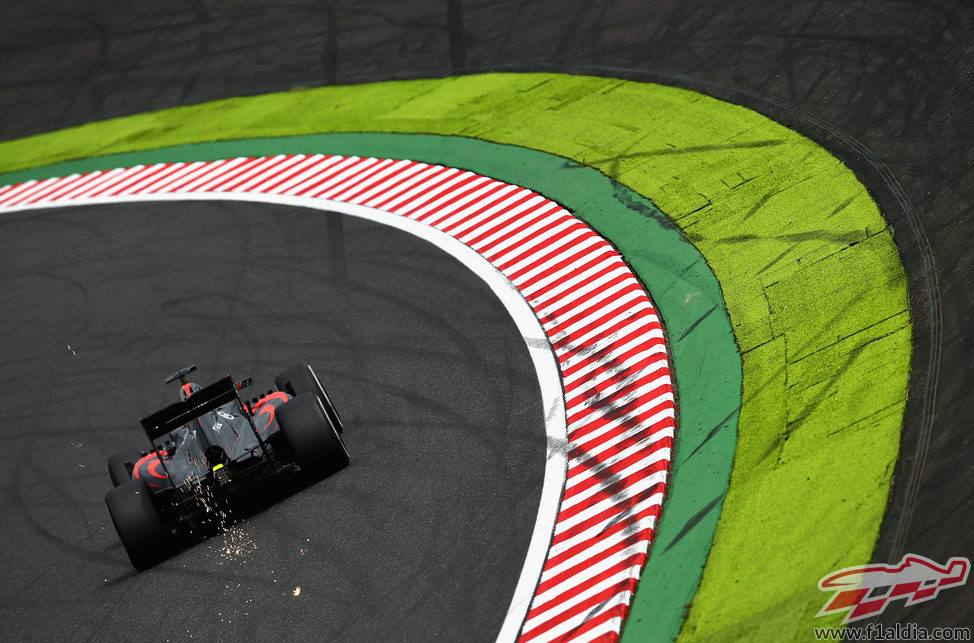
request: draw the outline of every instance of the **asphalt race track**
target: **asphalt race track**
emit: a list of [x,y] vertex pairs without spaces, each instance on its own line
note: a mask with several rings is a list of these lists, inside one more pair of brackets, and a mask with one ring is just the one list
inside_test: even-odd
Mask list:
[[[0,360],[7,399],[0,417],[2,471],[0,623],[13,638],[145,638],[253,635],[280,637],[287,631],[348,640],[425,639],[481,640],[492,637],[517,577],[540,481],[522,477],[544,449],[536,385],[519,335],[478,279],[422,243],[362,222],[345,221],[344,264],[338,259],[337,226],[316,214],[248,205],[207,204],[205,217],[192,206],[161,205],[19,214],[0,221]],[[98,120],[214,99],[334,84],[500,70],[587,73],[678,85],[755,109],[820,143],[855,171],[891,224],[910,283],[914,354],[900,463],[874,560],[893,563],[906,551],[943,559],[974,554],[970,369],[974,216],[974,81],[974,9],[964,2],[706,2],[480,2],[457,0],[412,2],[236,2],[209,0],[162,7],[113,1],[82,7],[65,0],[41,0],[0,7],[0,141]],[[169,400],[160,378],[185,363],[199,362],[201,375],[252,374],[265,387],[279,368],[302,359],[321,368],[347,423],[353,468],[248,520],[240,530],[245,549],[231,567],[221,555],[222,540],[206,542],[152,571],[156,584],[135,584],[102,504],[105,457],[139,438],[136,418]],[[951,600],[888,611],[881,621],[970,626],[974,621],[974,600]],[[446,579],[471,585],[468,599],[442,593]],[[159,595],[184,603],[178,608],[156,610]],[[478,573],[456,578],[464,565]]]
[[[177,202],[54,209],[5,217],[0,226],[3,385],[11,392],[2,419],[0,568],[5,570],[0,612],[7,640],[222,640],[254,636],[276,641],[299,636],[320,640],[420,640],[439,635],[473,640],[499,628],[520,572],[540,495],[545,436],[537,380],[524,344],[508,314],[480,279],[437,248],[394,229],[340,215],[279,206],[229,202]],[[199,363],[198,381],[205,383],[227,372],[255,377],[254,390],[269,389],[278,370],[302,360],[316,365],[346,423],[345,440],[354,462],[349,468],[140,575],[131,568],[104,507],[107,457],[124,447],[145,444],[137,419],[176,399],[175,386],[162,384],[171,364]]]

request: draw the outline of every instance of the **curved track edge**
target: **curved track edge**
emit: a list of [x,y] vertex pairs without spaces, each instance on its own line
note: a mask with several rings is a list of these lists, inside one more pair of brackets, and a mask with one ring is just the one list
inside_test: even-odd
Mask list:
[[[665,492],[676,414],[663,332],[651,302],[615,251],[590,229],[554,203],[530,191],[464,171],[407,161],[335,156],[278,156],[195,163],[154,164],[0,187],[0,205],[10,210],[60,205],[173,198],[238,198],[329,209],[364,217],[363,211],[381,210],[450,236],[490,262],[494,276],[508,279],[507,289],[492,287],[501,298],[524,297],[543,327],[541,339],[530,329],[524,339],[537,366],[546,362],[536,351],[558,358],[565,406],[560,405],[558,378],[542,378],[548,433],[548,454],[542,504],[525,567],[500,639],[549,641],[567,634],[618,635],[635,583],[645,561]],[[540,376],[552,369],[537,368]],[[577,263],[589,266],[579,273]],[[399,226],[412,232],[413,224]]]
[[[260,155],[289,154],[328,150],[347,155],[358,153],[384,157],[405,157],[459,167],[524,186],[550,197],[610,238],[652,294],[669,334],[681,339],[670,347],[678,398],[683,401],[666,506],[649,562],[638,586],[634,608],[650,614],[655,639],[673,640],[683,622],[683,605],[693,599],[711,544],[719,510],[714,510],[715,497],[721,501],[726,493],[733,458],[741,382],[740,360],[716,279],[699,253],[650,202],[588,167],[539,151],[465,138],[403,134],[336,134],[210,143],[91,158],[85,161],[49,166],[7,177],[30,180],[158,162],[205,161],[245,154]],[[639,258],[652,255],[651,263]]]
[[[716,544],[683,635],[741,634],[770,639],[806,627],[819,599],[814,584],[829,560],[847,566],[867,560],[885,507],[905,396],[911,335],[903,276],[888,229],[867,193],[848,170],[816,145],[754,112],[682,90],[611,79],[543,74],[491,74],[483,76],[390,83],[224,101],[73,129],[69,149],[110,151],[217,138],[330,130],[385,130],[461,134],[542,149],[592,166],[654,200],[703,251],[720,281],[744,356],[744,402],[741,414],[742,441]],[[871,279],[846,292],[832,287],[847,262],[863,263]],[[48,138],[33,137],[4,148],[27,158],[45,157]],[[828,440],[838,445],[831,452],[805,458],[808,447]],[[743,557],[778,562],[739,569]],[[869,456],[867,468],[840,465]],[[208,122],[206,113],[219,106],[219,119]],[[790,225],[795,212],[803,213],[797,229]],[[826,463],[830,474],[821,481],[818,473]],[[776,533],[773,549],[763,534]],[[828,516],[829,530],[822,530],[822,516]],[[306,116],[298,123],[290,117],[297,112]],[[711,121],[710,130],[694,125]]]

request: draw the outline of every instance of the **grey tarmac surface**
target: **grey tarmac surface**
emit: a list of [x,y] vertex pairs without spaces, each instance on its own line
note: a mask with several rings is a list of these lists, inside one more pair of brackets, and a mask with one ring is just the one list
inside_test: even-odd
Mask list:
[[[974,237],[974,9],[967,1],[801,0],[790,2],[671,0],[638,3],[613,0],[420,0],[409,2],[336,0],[331,2],[203,0],[165,5],[103,0],[81,6],[68,0],[39,0],[0,6],[0,140],[111,117],[215,99],[320,85],[501,70],[562,71],[662,82],[697,90],[758,110],[821,143],[852,168],[868,187],[891,225],[911,282],[911,309],[916,343],[901,458],[874,561],[895,562],[907,551],[944,561],[952,556],[974,557],[974,442],[971,438],[974,337],[970,322],[974,301],[974,258],[969,240]],[[974,601],[942,598],[912,607],[887,610],[881,620],[918,623],[929,627],[974,624]]]
[[[405,233],[358,219],[313,210],[236,202],[175,202],[76,207],[10,214],[0,220],[0,386],[7,392],[0,421],[0,621],[4,640],[401,640],[486,640],[496,635],[517,580],[539,502],[545,443],[538,383],[522,340],[507,313],[480,279],[437,248]],[[276,372],[302,360],[314,364],[343,417],[352,466],[140,575],[134,572],[117,538],[102,498],[110,485],[105,460],[123,447],[148,445],[137,419],[176,399],[176,385],[163,385],[162,377],[188,363],[199,363],[194,379],[207,384],[228,372],[255,378],[254,391],[270,389]]]

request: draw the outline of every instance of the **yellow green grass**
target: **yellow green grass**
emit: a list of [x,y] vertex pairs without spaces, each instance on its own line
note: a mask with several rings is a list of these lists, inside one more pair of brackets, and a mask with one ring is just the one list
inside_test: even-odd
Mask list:
[[[702,254],[719,281],[742,357],[743,387],[734,469],[705,571],[680,636],[692,640],[791,640],[811,638],[814,615],[827,597],[815,588],[819,578],[833,569],[867,562],[875,544],[896,458],[907,386],[911,337],[906,281],[890,232],[872,199],[850,170],[816,144],[754,112],[685,90],[611,79],[545,74],[495,74],[329,88],[230,100],[113,120],[0,144],[0,172],[12,172],[73,159],[206,141],[333,132],[390,132],[458,135],[541,150],[594,168],[649,199],[675,223]],[[651,597],[640,590],[624,637],[632,640],[659,636]]]

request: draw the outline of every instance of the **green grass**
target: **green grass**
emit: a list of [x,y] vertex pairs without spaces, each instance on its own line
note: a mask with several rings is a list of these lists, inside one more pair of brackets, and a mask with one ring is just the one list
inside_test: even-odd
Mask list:
[[[459,135],[546,151],[595,168],[647,198],[668,215],[702,253],[720,283],[742,357],[744,386],[734,470],[705,572],[680,637],[693,640],[778,640],[810,638],[813,616],[827,597],[815,588],[819,578],[833,569],[866,562],[872,552],[887,498],[905,402],[911,344],[906,282],[891,235],[874,202],[852,172],[819,146],[755,112],[684,90],[610,79],[542,74],[500,74],[319,89],[230,100],[109,121],[0,144],[0,171],[10,172],[77,158],[213,140],[333,132],[393,132]],[[636,641],[654,633],[653,596],[640,589],[624,637]],[[652,255],[628,254],[630,262],[652,265]],[[666,591],[646,580],[651,592]]]

